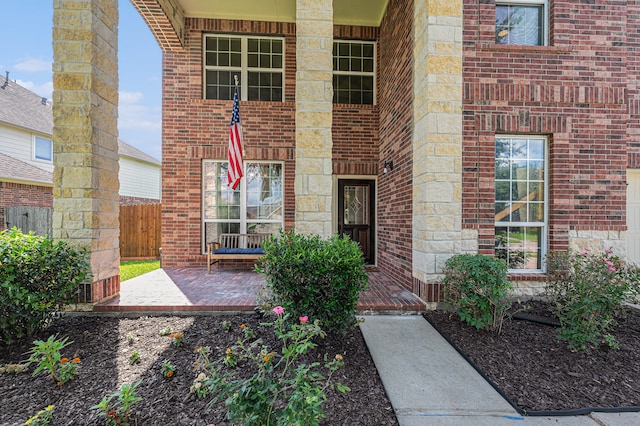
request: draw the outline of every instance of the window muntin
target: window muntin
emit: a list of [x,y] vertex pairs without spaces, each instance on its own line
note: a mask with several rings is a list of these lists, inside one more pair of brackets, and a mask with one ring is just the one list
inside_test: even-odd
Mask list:
[[363,104],[375,104],[375,43],[362,41],[339,41],[333,42],[333,88],[334,92],[333,103]]
[[235,85],[234,76],[238,75],[241,100],[264,101],[282,101],[284,92],[284,39],[280,38],[237,36],[227,36],[205,35],[204,42],[204,99],[233,100],[233,89]]
[[220,233],[266,233],[277,234],[283,226],[283,163],[245,162],[244,177],[235,191],[227,185],[228,162],[224,161],[206,160],[203,164],[203,205],[204,237],[205,242],[217,241]]
[[547,2],[543,0],[519,0],[511,2],[501,2],[496,4],[496,44],[517,45],[527,45],[531,46],[542,45],[546,45]]
[[52,162],[53,154],[52,140],[48,139],[36,136],[35,135],[34,140],[33,158],[36,160],[40,160],[50,162]]
[[496,137],[495,170],[495,256],[507,260],[510,271],[526,271],[541,272],[543,268],[543,258],[545,254],[546,234],[546,139],[542,137],[513,137]]

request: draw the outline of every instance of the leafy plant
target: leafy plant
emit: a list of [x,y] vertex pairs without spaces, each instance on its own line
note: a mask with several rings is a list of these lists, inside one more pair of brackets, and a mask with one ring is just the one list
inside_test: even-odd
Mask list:
[[476,328],[500,332],[507,311],[510,305],[508,295],[512,288],[506,274],[507,268],[504,261],[479,254],[460,254],[452,257],[447,260],[444,271],[445,277],[443,282],[445,289],[445,299],[457,306],[457,314],[462,321]]
[[[344,364],[340,354],[328,362],[325,354],[324,366],[329,372],[326,377],[319,372],[320,362],[305,364],[298,361],[300,357],[316,346],[312,339],[326,335],[319,325],[319,321],[309,322],[307,317],[300,317],[299,322],[286,326],[292,322],[288,313],[279,306],[272,310],[276,315],[275,322],[263,324],[272,328],[282,344],[281,353],[276,353],[264,345],[260,338],[249,343],[246,335],[227,351],[224,358],[216,364],[209,360],[210,348],[199,348],[196,366],[204,371],[194,381],[191,390],[199,396],[215,395],[211,404],[224,398],[228,411],[227,417],[233,424],[278,425],[318,425],[319,420],[325,417],[322,405],[326,398],[325,391],[327,387],[334,386],[331,381],[333,373]],[[238,356],[241,361],[236,365],[244,365],[250,363],[256,366],[257,372],[250,377],[238,377],[237,371],[225,371],[223,368],[229,350]],[[342,392],[350,391],[348,387],[336,383],[335,387]]]
[[[131,409],[133,405],[143,400],[142,397],[136,396],[135,389],[141,382],[140,380],[131,385],[126,383],[121,386],[120,390],[115,392],[108,396],[103,397],[100,403],[91,407],[91,409],[99,410],[101,416],[106,417],[106,426],[129,426],[131,418]],[[115,398],[116,402],[112,402]]]
[[173,346],[178,347],[182,346],[184,336],[183,333],[177,332],[179,333],[173,333],[169,334],[169,336],[173,345]]
[[175,365],[170,362],[170,361],[166,359],[162,361],[161,368],[162,373],[164,377],[168,378],[172,378],[174,375],[176,369]]
[[549,269],[547,292],[555,308],[555,313],[561,324],[559,338],[565,341],[571,350],[582,350],[589,351],[602,343],[612,348],[618,347],[615,337],[610,333],[615,323],[615,316],[624,314],[622,307],[624,302],[633,301],[640,292],[640,272],[637,267],[622,260],[610,250],[606,250],[602,253],[594,253],[587,249],[580,253],[571,251],[550,253],[546,261]]
[[51,321],[64,305],[74,301],[80,284],[85,280],[90,271],[86,250],[73,247],[62,241],[55,243],[49,239],[31,234],[24,234],[14,227],[10,230],[0,231],[0,344],[8,345],[14,341],[41,329]]
[[36,414],[25,421],[25,425],[36,426],[45,426],[49,425],[49,424],[52,419],[54,406],[49,404],[45,409],[41,410]]
[[47,371],[51,377],[53,382],[62,385],[75,377],[80,359],[75,357],[71,362],[68,358],[62,356],[60,351],[69,345],[74,342],[68,342],[68,338],[58,339],[52,335],[46,341],[38,340],[34,341],[30,357],[27,364],[37,363],[37,366],[33,373],[34,376],[43,371]]
[[281,231],[279,238],[268,238],[264,245],[265,254],[261,259],[261,265],[257,266],[257,271],[266,275],[266,295],[264,301],[267,306],[281,305],[295,318],[306,314],[318,320],[322,328],[328,331],[341,331],[356,323],[355,314],[360,292],[366,289],[368,277],[365,270],[364,259],[358,244],[345,237],[337,235],[325,240],[316,235],[297,234],[293,231]]
[[140,363],[140,356],[138,351],[137,350],[133,350],[130,355],[129,357],[129,361],[130,365],[134,365]]

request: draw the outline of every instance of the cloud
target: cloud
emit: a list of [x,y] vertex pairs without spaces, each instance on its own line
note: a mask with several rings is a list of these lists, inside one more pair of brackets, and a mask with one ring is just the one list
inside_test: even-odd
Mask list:
[[52,80],[41,84],[37,84],[31,81],[24,81],[19,79],[15,81],[21,86],[39,95],[40,96],[45,97],[52,100],[53,86]]
[[140,102],[144,100],[144,96],[142,92],[132,92],[120,91],[119,94],[119,103],[120,105],[125,104],[135,104]]
[[17,71],[33,72],[52,71],[52,63],[49,61],[45,61],[38,59],[29,57],[17,63],[14,66]]

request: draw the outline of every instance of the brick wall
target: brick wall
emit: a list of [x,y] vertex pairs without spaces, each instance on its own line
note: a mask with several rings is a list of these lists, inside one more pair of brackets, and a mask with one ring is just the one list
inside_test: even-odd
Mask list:
[[569,247],[569,230],[624,230],[626,193],[625,176],[627,161],[628,121],[626,92],[631,81],[637,80],[637,57],[633,66],[628,68],[628,42],[638,43],[637,36],[627,37],[637,25],[638,6],[627,6],[628,1],[610,1],[596,0],[588,2],[562,1],[550,2],[551,33],[549,46],[535,47],[494,45],[495,5],[493,1],[464,0],[463,177],[463,228],[478,228],[480,253],[494,254],[494,157],[496,133],[549,135],[549,250],[559,250]]
[[[296,49],[295,24],[186,18],[185,51],[165,51],[163,55],[163,151],[162,228],[163,266],[170,267],[203,266],[207,263],[202,253],[202,221],[201,217],[202,159],[227,159],[228,131],[232,101],[202,100],[202,40],[205,32],[275,35],[285,37],[285,102],[263,102],[241,101],[240,105],[246,160],[271,160],[284,162],[284,220],[286,229],[294,225],[295,127],[295,97]],[[351,161],[337,161],[333,166],[337,173],[375,174],[377,162],[377,111],[375,107],[336,106],[334,121],[334,158],[348,153]],[[376,34],[376,30],[365,27],[352,27],[336,26],[334,32],[337,36],[368,37]]]
[[[380,28],[380,40],[378,44],[379,67],[378,74],[378,105],[380,112],[380,144],[378,178],[378,265],[406,288],[411,289],[412,283],[412,186],[413,148],[412,144],[413,126],[413,71],[413,0],[390,0]],[[394,170],[388,169],[386,174],[382,174],[384,161],[394,161]]]
[[22,184],[7,182],[0,182],[0,230],[5,228],[5,221],[4,206],[17,206],[44,207],[51,208],[53,205],[52,187],[32,185]]

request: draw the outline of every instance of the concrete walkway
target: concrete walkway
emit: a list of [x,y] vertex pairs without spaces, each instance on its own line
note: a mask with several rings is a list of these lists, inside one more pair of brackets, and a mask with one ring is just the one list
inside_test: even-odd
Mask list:
[[640,425],[640,413],[594,413],[582,416],[523,417],[486,381],[478,373],[421,315],[394,316],[386,315],[359,317],[365,321],[359,325],[401,426],[441,425],[461,426],[544,425],[587,426],[625,426]]

